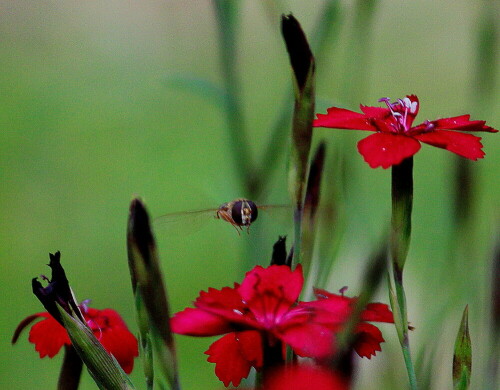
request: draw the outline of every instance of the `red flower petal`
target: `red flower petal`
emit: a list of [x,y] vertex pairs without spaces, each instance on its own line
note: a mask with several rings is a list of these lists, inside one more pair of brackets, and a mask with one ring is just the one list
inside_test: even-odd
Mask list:
[[394,319],[393,314],[389,309],[388,305],[380,303],[369,303],[366,308],[361,314],[361,321],[370,321],[381,322],[394,323]]
[[243,332],[233,332],[226,335],[213,343],[205,353],[209,356],[208,361],[216,364],[215,371],[218,378],[223,382],[226,387],[232,382],[234,386],[238,386],[243,378],[247,377],[252,367],[260,367],[262,364],[262,342],[260,334],[256,331],[245,331]]
[[404,104],[399,103],[397,106],[397,111],[403,115],[403,117],[406,117],[405,127],[410,128],[413,122],[419,111],[419,98],[415,95],[406,95],[406,97],[400,101]]
[[360,108],[365,115],[365,117],[366,117],[374,119],[385,119],[391,115],[391,111],[387,108],[383,107],[368,106],[360,105]]
[[171,321],[171,330],[175,333],[193,336],[213,336],[223,334],[233,330],[230,323],[224,318],[218,315],[210,313],[202,309],[186,308],[186,309],[175,314]]
[[300,325],[288,327],[281,329],[277,335],[280,339],[291,347],[297,355],[304,357],[311,357],[321,359],[331,356],[334,352],[334,335],[332,331],[325,326],[314,323],[308,323]]
[[86,307],[84,314],[87,322],[96,337],[107,351],[114,356],[124,371],[128,374],[132,371],[134,363],[134,358],[138,356],[138,344],[136,338],[128,329],[125,323],[119,314],[115,310],[109,309],[100,310]]
[[245,277],[241,285],[238,290],[244,301],[248,302],[263,294],[271,294],[291,302],[295,302],[300,294],[304,280],[300,263],[293,272],[290,267],[283,265],[273,265],[266,268],[259,266],[254,267],[251,271],[247,272]]
[[[221,317],[220,327],[224,326],[224,322],[241,325],[245,328],[258,326],[253,316],[247,315],[249,311],[247,302],[244,302],[238,290],[239,285],[235,283],[235,288],[225,287],[220,290],[209,288],[207,292],[202,291],[194,303],[197,308],[213,315]],[[215,327],[212,335],[221,333]],[[205,320],[211,322],[210,318],[206,316]],[[234,328],[227,328],[227,331],[232,331]],[[212,326],[216,327],[217,323],[213,323]]]
[[351,306],[355,299],[331,293],[325,290],[317,289],[316,288],[315,293],[318,298],[318,301],[306,302],[301,302],[299,306],[305,306],[314,309],[314,321],[323,325],[326,325],[332,329],[344,323],[348,318],[352,311]]
[[39,353],[41,358],[47,356],[51,358],[57,354],[63,345],[70,345],[71,342],[66,331],[50,314],[45,312],[46,313],[38,313],[39,317],[44,317],[45,319],[33,325],[30,330],[28,340],[35,345],[35,350]]
[[489,126],[485,126],[485,121],[478,120],[470,121],[470,115],[462,115],[457,117],[445,118],[439,119],[431,122],[435,127],[436,131],[442,129],[449,130],[474,131],[497,132],[499,131]]
[[254,314],[256,321],[266,328],[272,328],[275,324],[279,323],[295,303],[300,294],[304,280],[301,266],[299,264],[293,272],[288,266],[282,265],[273,265],[266,268],[258,266],[247,273],[241,285],[238,290],[242,298],[247,304],[250,311]]
[[115,328],[104,330],[99,338],[96,334],[96,336],[107,351],[114,356],[126,374],[130,374],[132,372],[134,364],[134,358],[138,356],[138,344],[135,337],[127,328],[116,327]]
[[272,376],[265,381],[264,386],[264,390],[288,390],[292,389],[297,390],[348,390],[347,383],[331,371],[322,368],[303,364],[305,365],[296,365],[276,371]]
[[448,150],[461,156],[472,160],[476,160],[484,157],[485,153],[481,150],[483,146],[480,141],[482,138],[469,134],[446,130],[440,130],[416,135],[413,137],[423,142],[430,145]]
[[371,324],[367,323],[359,323],[356,328],[356,335],[358,338],[354,348],[360,357],[366,357],[370,360],[372,355],[375,356],[377,351],[381,351],[380,343],[384,342],[381,331],[375,326]]
[[376,131],[368,120],[369,119],[366,115],[345,109],[335,107],[327,108],[327,114],[317,114],[317,119],[313,123],[313,127],[324,127],[342,129],[367,130]]
[[417,140],[403,135],[384,133],[375,133],[365,138],[358,142],[358,150],[370,167],[375,168],[380,166],[385,169],[391,166],[400,164],[404,159],[414,155],[414,154],[418,152],[421,146]]
[[256,331],[243,331],[241,332],[236,332],[236,337],[240,346],[240,351],[242,355],[251,365],[257,369],[261,368],[263,364],[263,356],[262,341],[262,337],[260,333]]
[[216,308],[214,307],[229,309],[227,310],[238,309],[242,309],[246,306],[242,301],[241,296],[237,289],[240,286],[236,283],[234,288],[228,287],[224,287],[220,290],[209,288],[207,292],[201,291],[199,296],[195,302],[195,306],[201,308],[207,308],[205,307]]

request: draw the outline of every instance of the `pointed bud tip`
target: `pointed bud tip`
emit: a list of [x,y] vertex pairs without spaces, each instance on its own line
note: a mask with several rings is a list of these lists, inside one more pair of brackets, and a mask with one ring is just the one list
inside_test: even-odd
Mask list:
[[299,89],[303,90],[305,86],[311,67],[314,67],[314,59],[306,37],[298,21],[291,13],[287,15],[282,15],[281,24],[282,35],[285,41],[291,64]]
[[136,198],[131,201],[128,226],[128,238],[129,242],[137,247],[145,262],[149,262],[150,260],[151,249],[155,247],[155,244],[150,224],[150,219],[146,209],[143,203],[139,198]]

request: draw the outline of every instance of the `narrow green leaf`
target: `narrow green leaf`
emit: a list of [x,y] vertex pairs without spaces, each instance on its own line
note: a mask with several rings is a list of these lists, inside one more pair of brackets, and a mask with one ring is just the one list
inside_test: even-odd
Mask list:
[[300,245],[301,239],[301,230],[304,196],[308,166],[308,161],[312,137],[312,126],[314,114],[315,98],[315,64],[313,56],[305,35],[298,21],[291,15],[282,15],[282,34],[285,41],[291,65],[295,90],[295,101],[292,128],[291,154],[289,170],[289,188],[295,209],[294,214],[295,227],[294,250],[295,255],[300,261],[301,251]]
[[110,355],[106,351],[94,335],[88,326],[76,318],[74,318],[58,305],[60,316],[71,340],[72,344],[80,357],[87,367],[89,372],[100,389],[113,390],[134,389],[133,385],[116,360]]
[[139,321],[141,345],[145,358],[145,368],[148,382],[152,380],[152,366],[150,360],[150,347],[147,343],[151,342],[163,374],[172,389],[176,390],[180,388],[178,376],[176,355],[174,342],[170,327],[170,313],[166,289],[164,283],[149,216],[143,203],[139,199],[135,199],[131,202],[127,234],[128,257],[133,289],[136,300],[137,316]]
[[302,243],[303,251],[301,260],[304,268],[304,274],[308,275],[311,265],[318,222],[317,213],[320,201],[321,186],[323,175],[326,150],[325,142],[321,142],[311,160],[310,168],[308,177],[304,203],[304,219],[302,235]]
[[228,98],[226,91],[216,84],[206,79],[193,77],[187,74],[181,74],[177,75],[168,75],[165,79],[165,83],[167,87],[182,89],[187,91],[204,99],[209,103],[213,104],[223,109],[225,103]]
[[471,341],[469,333],[468,320],[468,304],[464,310],[461,323],[458,332],[454,348],[453,365],[453,382],[455,390],[468,390],[470,383],[471,372],[472,366],[472,354]]
[[148,314],[145,307],[140,291],[140,289],[136,289],[135,296],[135,302],[137,321],[139,328],[139,336],[140,356],[142,357],[143,365],[143,371],[145,376],[147,389],[153,389],[154,385],[154,365],[152,343]]

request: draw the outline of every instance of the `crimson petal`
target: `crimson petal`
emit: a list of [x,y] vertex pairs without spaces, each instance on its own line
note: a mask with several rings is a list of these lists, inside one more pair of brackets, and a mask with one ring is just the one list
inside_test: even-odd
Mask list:
[[361,314],[361,321],[372,321],[381,322],[394,323],[394,319],[393,314],[389,309],[388,305],[380,303],[369,303],[366,308]]
[[368,117],[374,119],[379,119],[383,120],[390,116],[391,116],[391,112],[388,108],[382,107],[368,106],[360,105],[360,108],[367,118]]
[[175,314],[171,321],[171,328],[174,333],[182,334],[186,335],[203,337],[206,336],[213,336],[223,334],[233,330],[230,323],[222,317],[208,312],[204,310],[191,308],[186,308],[186,309]]
[[421,146],[417,140],[403,135],[384,133],[375,133],[365,138],[358,142],[358,150],[370,167],[375,168],[380,166],[385,169],[391,166],[400,164],[404,159],[412,156],[418,152]]
[[[257,360],[248,360],[248,356],[256,357],[260,355],[262,358],[262,342],[260,334],[256,331],[246,331],[242,332],[233,332],[226,335],[213,343],[205,353],[209,356],[207,360],[212,363],[216,363],[215,372],[218,378],[228,387],[231,382],[237,387],[240,383],[242,379],[247,377],[251,368],[259,363]],[[256,351],[247,351],[249,345]]]
[[313,123],[313,127],[324,127],[342,129],[362,130],[375,131],[375,130],[368,120],[369,118],[363,114],[345,109],[335,107],[327,108],[327,114],[317,114],[317,119]]
[[357,325],[356,330],[357,341],[354,347],[355,350],[360,357],[366,357],[370,360],[372,355],[375,356],[377,351],[381,351],[380,344],[385,341],[382,336],[381,331],[375,326],[371,324],[365,323],[361,323]]
[[302,357],[309,357],[321,359],[331,356],[334,352],[334,333],[325,326],[313,323],[306,323],[301,325],[288,327],[281,330],[277,336],[292,348],[296,354]]
[[499,131],[489,126],[485,126],[486,121],[476,120],[470,121],[470,115],[463,115],[459,116],[439,119],[431,122],[435,127],[436,131],[442,129],[449,130],[474,131],[494,132],[498,132]]
[[131,374],[134,364],[134,358],[138,356],[138,344],[136,338],[128,329],[121,327],[116,327],[101,331],[103,333],[95,333],[96,336],[107,351],[114,356],[126,374]]
[[41,358],[47,356],[50,358],[54,357],[59,351],[63,345],[70,345],[71,342],[67,333],[63,326],[58,323],[49,313],[40,313],[40,317],[45,317],[45,319],[33,325],[30,330],[28,340],[35,345],[35,350],[39,353]]
[[413,137],[423,142],[430,145],[448,150],[463,157],[473,160],[483,158],[485,154],[482,150],[483,146],[480,141],[482,138],[469,134],[446,130],[438,130],[417,135]]
[[[283,300],[289,303],[288,308],[297,300],[301,292],[304,280],[301,266],[299,264],[293,272],[287,265],[273,265],[266,268],[257,266],[247,273],[241,285],[238,290],[243,300],[250,304],[252,300],[261,298],[264,296],[270,296],[275,297],[276,301],[282,302]],[[267,308],[267,312],[273,309]]]

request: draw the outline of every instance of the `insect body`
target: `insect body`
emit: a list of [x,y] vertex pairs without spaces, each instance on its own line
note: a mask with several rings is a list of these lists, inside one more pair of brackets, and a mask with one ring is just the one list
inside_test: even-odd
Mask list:
[[155,219],[155,223],[160,227],[170,227],[182,225],[181,221],[199,222],[200,224],[204,221],[208,220],[210,216],[230,223],[237,231],[239,235],[245,226],[248,233],[251,224],[256,221],[259,213],[259,209],[268,211],[275,210],[275,216],[278,209],[285,211],[291,208],[286,205],[273,205],[257,206],[253,201],[243,198],[237,198],[237,199],[221,204],[218,208],[214,208],[201,210],[180,212],[163,215]]
[[247,227],[247,233],[249,230],[249,226],[258,218],[258,208],[254,202],[246,199],[241,198],[222,204],[216,212],[216,216],[218,219],[222,219],[230,223],[239,232],[243,227]]

